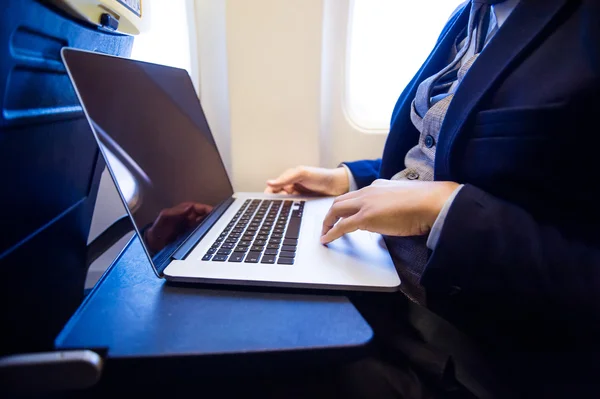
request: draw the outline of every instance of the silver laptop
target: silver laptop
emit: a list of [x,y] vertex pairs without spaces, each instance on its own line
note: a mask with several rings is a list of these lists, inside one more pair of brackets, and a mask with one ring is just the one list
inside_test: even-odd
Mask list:
[[398,289],[401,281],[380,235],[362,231],[349,234],[326,246],[319,243],[322,222],[334,198],[269,195],[261,193],[234,193],[229,179],[190,78],[185,70],[68,48],[63,48],[62,58],[118,191],[153,267],[159,277],[176,282],[312,288],[372,291],[393,291]]

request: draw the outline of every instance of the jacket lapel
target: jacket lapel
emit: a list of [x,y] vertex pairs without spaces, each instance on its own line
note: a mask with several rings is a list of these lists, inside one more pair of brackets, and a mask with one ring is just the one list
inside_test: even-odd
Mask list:
[[521,0],[512,14],[478,58],[465,77],[458,89],[449,108],[442,126],[435,159],[435,180],[448,180],[452,178],[450,170],[451,162],[451,150],[466,122],[482,98],[490,89],[503,73],[515,63],[518,56],[533,46],[535,39],[544,33],[544,29],[549,23],[568,2],[568,0]]

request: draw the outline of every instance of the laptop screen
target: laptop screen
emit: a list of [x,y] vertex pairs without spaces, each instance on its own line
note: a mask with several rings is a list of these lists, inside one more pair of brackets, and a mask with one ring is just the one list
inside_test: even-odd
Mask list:
[[232,196],[233,190],[192,83],[185,70],[71,49],[63,49],[63,57],[81,101],[119,191],[140,236],[156,267],[162,269],[158,263],[168,262],[173,253],[210,213],[215,207]]

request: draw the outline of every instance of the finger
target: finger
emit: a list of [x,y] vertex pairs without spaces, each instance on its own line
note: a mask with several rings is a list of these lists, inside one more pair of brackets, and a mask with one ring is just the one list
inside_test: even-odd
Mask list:
[[274,194],[283,195],[287,195],[288,193],[284,190],[280,188],[278,188],[268,187],[264,192],[268,194]]
[[279,190],[275,191],[275,189],[273,187],[269,186],[267,186],[264,191],[265,194],[275,194],[279,192]]
[[186,211],[188,208],[193,207],[193,202],[187,201],[189,202],[183,202],[167,210],[172,211],[178,213]]
[[323,221],[322,230],[321,235],[324,235],[331,230],[340,218],[345,218],[355,214],[360,211],[363,202],[358,199],[352,199],[345,201],[334,203],[326,215]]
[[186,206],[178,206],[171,208],[165,209],[161,211],[159,216],[161,216],[166,219],[177,218],[188,215],[193,209],[193,205],[189,204],[184,205]]
[[209,213],[213,210],[213,207],[207,204],[195,203],[193,205],[195,212],[199,215],[205,215]]
[[284,186],[282,191],[286,191],[284,192],[288,194],[291,195],[292,195],[297,191],[294,184],[290,184],[292,185],[288,185]]
[[341,237],[345,234],[350,233],[359,229],[363,221],[363,216],[360,212],[356,214],[347,218],[341,220],[331,229],[324,235],[322,236],[320,240],[322,244],[327,244]]
[[315,193],[314,191],[309,189],[305,187],[301,184],[299,183],[295,183],[294,186],[294,194],[297,195],[314,195]]
[[283,193],[289,195],[301,195],[304,193],[300,191],[299,191],[295,185],[291,185],[293,186],[287,186]]
[[270,186],[274,188],[278,188],[295,183],[299,181],[304,177],[305,173],[305,169],[301,167],[296,167],[298,168],[289,169],[277,178],[276,179],[268,180],[267,183]]

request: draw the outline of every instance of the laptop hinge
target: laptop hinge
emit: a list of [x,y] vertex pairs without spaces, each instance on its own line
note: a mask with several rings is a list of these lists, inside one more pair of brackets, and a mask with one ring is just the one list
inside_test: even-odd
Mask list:
[[[231,205],[235,200],[235,198],[231,197],[225,201],[218,205],[211,213],[196,229],[174,252],[171,257],[172,260],[183,260],[194,248]],[[163,269],[158,271],[162,274],[165,267]]]

